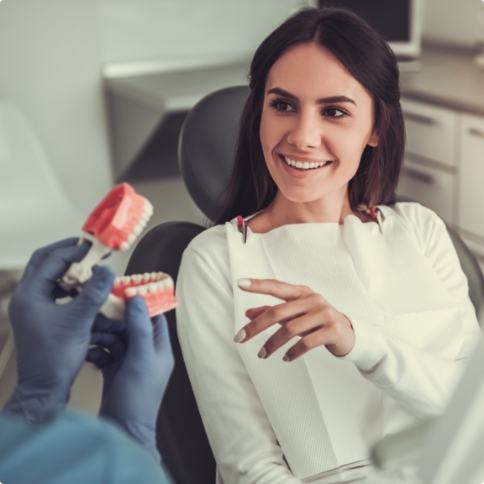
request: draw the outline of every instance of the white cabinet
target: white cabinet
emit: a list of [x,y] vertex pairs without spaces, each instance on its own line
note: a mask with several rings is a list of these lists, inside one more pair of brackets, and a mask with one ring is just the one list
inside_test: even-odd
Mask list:
[[457,179],[458,154],[456,149],[458,135],[459,115],[452,110],[402,98],[401,104],[404,116],[406,129],[406,146],[404,162],[397,191],[398,195],[408,196],[433,210],[448,223],[457,224]]
[[456,184],[455,175],[446,171],[441,170],[432,166],[427,166],[411,159],[408,153],[405,158],[398,189],[398,194],[407,196],[421,203],[434,211],[447,222],[452,224],[456,222],[455,211],[456,189]]
[[407,139],[404,163],[397,191],[398,195],[405,195],[432,209],[447,222],[455,227],[478,260],[484,264],[484,116],[478,116],[408,99],[402,99],[402,108],[405,120]]
[[402,99],[401,106],[404,114],[407,138],[406,151],[414,154],[446,165],[452,167],[456,167],[456,144],[457,122],[457,113],[452,110],[428,104],[406,99]]
[[466,114],[462,114],[460,137],[461,142],[460,153],[459,186],[460,197],[459,210],[459,226],[464,232],[469,232],[469,237],[473,235],[482,239],[481,244],[484,244],[484,117],[480,117]]

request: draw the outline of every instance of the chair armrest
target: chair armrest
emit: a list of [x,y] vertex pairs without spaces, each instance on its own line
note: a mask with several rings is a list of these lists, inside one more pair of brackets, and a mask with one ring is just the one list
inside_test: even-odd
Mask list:
[[419,458],[425,445],[426,439],[438,419],[432,419],[395,434],[385,437],[373,446],[371,454],[371,458],[377,467],[385,471],[393,470],[402,466],[413,463]]

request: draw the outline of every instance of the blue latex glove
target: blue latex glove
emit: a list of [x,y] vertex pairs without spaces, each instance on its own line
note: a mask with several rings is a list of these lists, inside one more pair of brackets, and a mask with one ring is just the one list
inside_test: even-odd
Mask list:
[[54,417],[56,412],[63,409],[69,397],[70,388],[82,365],[89,347],[90,331],[97,313],[110,292],[114,281],[114,273],[107,267],[94,267],[92,278],[85,285],[82,293],[73,300],[65,304],[56,304],[54,294],[57,281],[65,272],[72,262],[79,261],[84,257],[89,248],[88,244],[77,245],[78,238],[70,238],[37,250],[30,259],[19,285],[9,305],[9,315],[16,343],[18,382],[12,396],[5,406],[4,411],[21,416],[31,421],[42,422]]
[[174,361],[165,315],[160,315],[150,320],[145,302],[142,297],[137,296],[130,299],[127,304],[125,322],[111,321],[100,313],[94,323],[91,344],[99,346],[89,349],[86,359],[102,370],[104,383],[100,415],[117,423],[139,442],[159,461],[160,457],[156,445],[156,426],[157,416],[163,395],[174,367]]

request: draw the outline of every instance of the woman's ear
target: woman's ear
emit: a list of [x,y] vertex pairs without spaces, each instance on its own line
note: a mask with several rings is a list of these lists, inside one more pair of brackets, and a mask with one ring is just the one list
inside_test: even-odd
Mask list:
[[376,130],[374,130],[368,141],[367,145],[374,147],[378,146],[378,134]]

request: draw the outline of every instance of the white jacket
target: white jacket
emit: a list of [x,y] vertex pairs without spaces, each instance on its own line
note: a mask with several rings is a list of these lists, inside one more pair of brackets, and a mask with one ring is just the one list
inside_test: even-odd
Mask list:
[[[379,223],[364,223],[354,215],[346,216],[344,224],[330,223],[289,224],[260,235],[249,231],[245,245],[234,221],[208,229],[195,238],[184,252],[176,289],[178,334],[188,372],[212,449],[225,484],[295,484],[305,477],[368,457],[371,446],[375,441],[421,420],[442,413],[473,349],[481,335],[474,309],[469,298],[467,281],[444,223],[434,212],[415,203],[397,203],[394,207],[382,206]],[[282,303],[274,297],[242,291],[235,282],[240,278],[269,278],[308,286],[351,320],[355,333],[355,346],[346,357],[336,358],[323,345],[288,364],[281,358],[297,339],[291,341],[266,360],[258,359],[257,353],[267,339],[279,328],[277,324],[243,344],[233,343],[233,336],[249,321],[244,312],[249,308]]]

